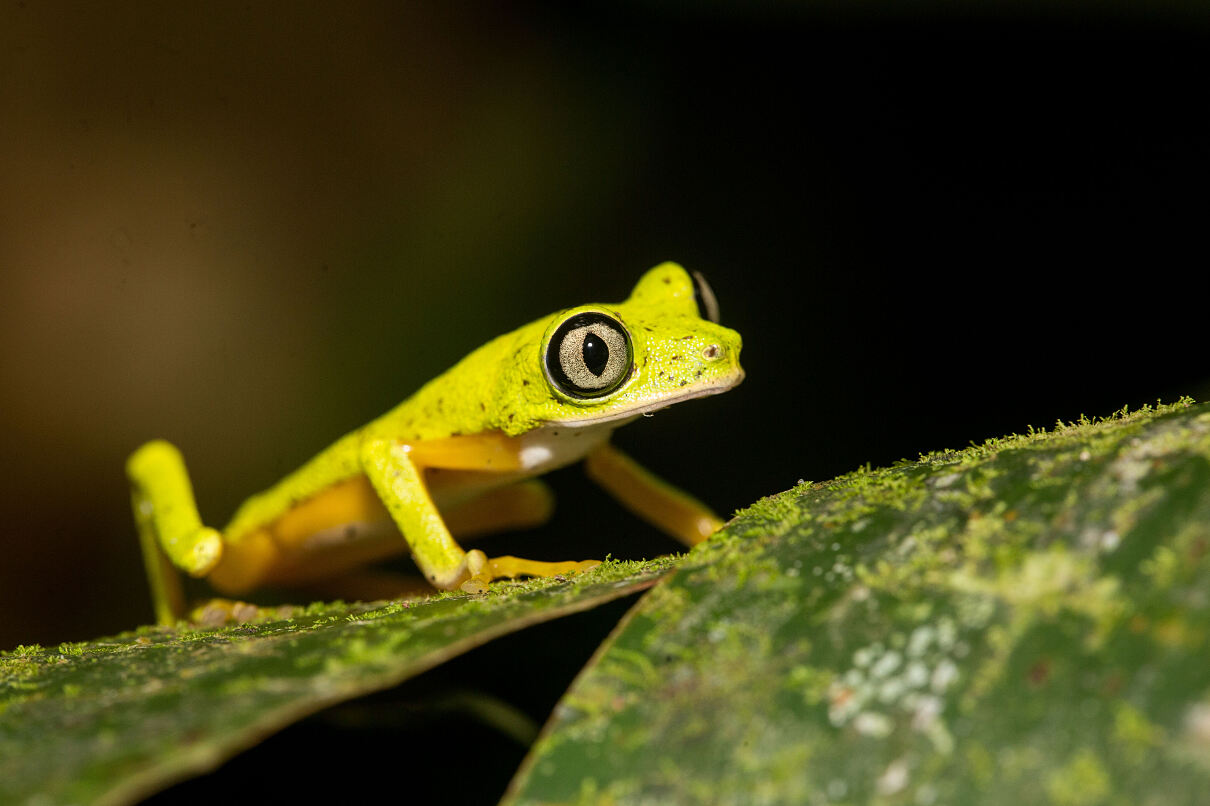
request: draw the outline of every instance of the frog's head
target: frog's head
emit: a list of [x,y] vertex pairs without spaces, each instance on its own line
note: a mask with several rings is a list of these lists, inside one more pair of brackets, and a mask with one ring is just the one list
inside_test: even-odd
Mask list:
[[575,426],[622,421],[686,400],[724,392],[739,384],[745,376],[738,360],[742,342],[739,333],[718,324],[718,305],[710,288],[700,273],[690,273],[676,263],[664,263],[646,272],[625,301],[615,305],[591,304],[568,309],[548,318],[540,342],[540,362],[529,371],[542,379],[526,395],[537,421]]

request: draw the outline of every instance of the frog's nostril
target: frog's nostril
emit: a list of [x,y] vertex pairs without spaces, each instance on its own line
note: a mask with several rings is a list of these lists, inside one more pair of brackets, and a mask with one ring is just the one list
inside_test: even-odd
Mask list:
[[703,348],[702,353],[703,359],[710,361],[715,360],[723,354],[722,348],[716,344],[710,344]]

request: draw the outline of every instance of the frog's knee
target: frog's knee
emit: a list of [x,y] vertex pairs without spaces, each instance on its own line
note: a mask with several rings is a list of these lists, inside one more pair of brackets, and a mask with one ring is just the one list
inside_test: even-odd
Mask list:
[[179,449],[166,440],[156,439],[143,444],[128,457],[126,467],[128,477],[133,483],[144,486],[167,473],[184,473],[184,461]]
[[215,529],[208,527],[200,527],[188,537],[187,542],[190,544],[182,558],[183,569],[192,576],[198,577],[207,576],[219,563],[223,554],[224,546],[221,534]]

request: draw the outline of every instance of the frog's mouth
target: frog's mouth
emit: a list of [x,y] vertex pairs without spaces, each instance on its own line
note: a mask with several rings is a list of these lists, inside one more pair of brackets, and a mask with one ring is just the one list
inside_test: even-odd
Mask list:
[[737,367],[735,373],[717,381],[690,387],[683,391],[672,391],[643,404],[635,406],[624,406],[618,411],[605,411],[580,417],[556,421],[558,425],[566,427],[584,427],[616,422],[619,426],[640,416],[649,416],[658,411],[681,402],[723,393],[739,385],[745,378],[744,369]]

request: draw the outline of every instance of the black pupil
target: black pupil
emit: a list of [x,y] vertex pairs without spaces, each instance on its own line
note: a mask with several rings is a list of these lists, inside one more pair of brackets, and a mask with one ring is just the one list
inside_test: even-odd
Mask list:
[[587,369],[599,378],[606,366],[609,358],[609,348],[605,341],[599,336],[590,330],[585,336],[582,350],[584,363]]

